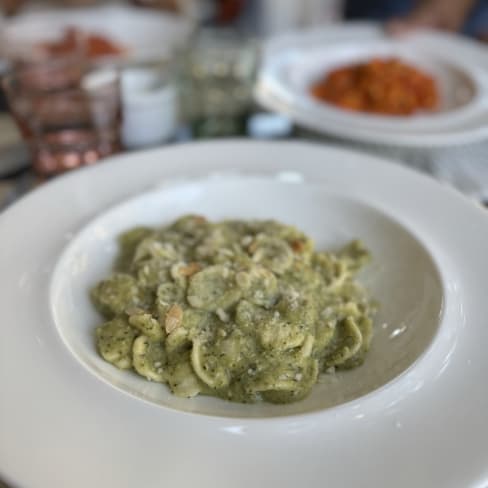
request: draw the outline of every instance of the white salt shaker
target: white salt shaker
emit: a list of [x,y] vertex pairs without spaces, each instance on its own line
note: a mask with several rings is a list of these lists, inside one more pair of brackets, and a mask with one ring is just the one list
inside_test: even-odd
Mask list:
[[178,109],[178,100],[176,88],[172,83],[165,80],[158,69],[150,68],[128,68],[122,72],[122,81],[121,86],[123,111],[122,134],[122,143],[126,148],[133,149],[161,144],[171,139],[174,135],[177,127]]

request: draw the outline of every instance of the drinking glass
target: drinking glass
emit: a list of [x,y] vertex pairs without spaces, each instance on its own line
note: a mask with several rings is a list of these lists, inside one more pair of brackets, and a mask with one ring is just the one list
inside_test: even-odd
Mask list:
[[34,168],[41,175],[48,176],[93,163],[120,150],[120,133],[121,113],[119,72],[113,68],[90,69],[77,55],[34,62],[18,63],[3,79],[3,85],[11,111],[23,136],[30,148]]
[[193,130],[197,137],[210,137],[234,135],[243,132],[247,115],[250,111],[253,103],[252,95],[258,58],[257,42],[235,31],[226,29],[206,29],[200,30],[189,48],[185,59],[182,103],[185,117],[191,121]]

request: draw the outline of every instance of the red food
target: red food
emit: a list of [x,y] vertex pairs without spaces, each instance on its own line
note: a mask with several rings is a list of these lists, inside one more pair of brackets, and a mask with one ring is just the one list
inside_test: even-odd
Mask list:
[[311,87],[311,93],[318,99],[345,109],[373,113],[389,115],[409,115],[420,110],[433,110],[439,105],[439,96],[437,86],[433,78],[417,69],[404,63],[397,59],[373,59],[368,62],[339,68],[329,73]]
[[82,31],[76,28],[69,28],[65,30],[63,37],[59,40],[50,42],[45,42],[40,45],[42,49],[52,56],[56,56],[74,53],[78,51],[83,52],[88,58],[92,59],[105,56],[114,56],[122,54],[125,50],[122,46],[101,35],[88,33]]
[[123,49],[118,45],[108,39],[104,37],[99,35],[92,34],[88,36],[86,41],[87,45],[87,53],[88,57],[93,58],[103,56],[107,56],[118,55],[122,53]]

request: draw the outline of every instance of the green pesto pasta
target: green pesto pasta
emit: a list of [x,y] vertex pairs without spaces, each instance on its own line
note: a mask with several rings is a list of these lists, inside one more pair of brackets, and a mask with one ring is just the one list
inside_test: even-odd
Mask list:
[[316,251],[311,239],[295,228],[272,221],[252,221],[230,220],[212,224],[203,217],[188,215],[161,229],[137,228],[120,235],[120,251],[112,274],[93,288],[91,295],[94,305],[107,321],[96,329],[97,350],[105,360],[122,369],[131,369],[148,380],[167,384],[176,396],[210,395],[237,402],[269,401],[275,403],[286,403],[299,400],[308,395],[321,373],[356,367],[362,364],[372,338],[372,320],[375,308],[364,288],[356,281],[355,275],[369,259],[369,254],[359,241],[353,241],[336,253]]

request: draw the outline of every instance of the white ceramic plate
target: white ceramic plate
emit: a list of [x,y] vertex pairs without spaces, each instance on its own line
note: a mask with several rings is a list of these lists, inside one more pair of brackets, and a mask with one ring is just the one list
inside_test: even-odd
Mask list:
[[[485,385],[487,331],[484,277],[487,273],[488,223],[483,210],[429,178],[374,158],[336,149],[297,143],[257,143],[232,141],[189,145],[122,156],[57,179],[35,191],[0,216],[2,340],[0,346],[0,475],[16,486],[34,487],[137,486],[171,486],[236,487],[349,486],[442,487],[483,486],[488,482],[486,455],[488,392]],[[87,300],[86,289],[108,270],[115,251],[114,238],[119,231],[136,224],[162,224],[187,211],[198,211],[212,217],[272,217],[298,225],[314,236],[319,247],[328,247],[361,236],[374,253],[375,261],[362,278],[382,302],[372,350],[364,366],[318,385],[310,399],[290,406],[238,405],[207,398],[184,400],[170,396],[165,388],[115,370],[96,357],[90,333],[98,320]]]
[[[443,309],[443,290],[437,267],[422,244],[391,217],[370,207],[363,202],[345,198],[320,184],[287,182],[271,178],[221,175],[189,182],[174,182],[115,207],[90,223],[73,240],[62,256],[55,269],[50,296],[51,307],[57,328],[66,345],[87,369],[109,383],[137,397],[159,405],[185,411],[230,417],[276,417],[322,410],[354,399],[384,385],[407,369],[427,348],[436,332]],[[211,219],[238,218],[276,219],[299,227],[312,236],[320,249],[335,249],[360,236],[374,255],[382,258],[368,268],[363,277],[374,297],[384,304],[377,318],[378,329],[369,360],[365,366],[350,372],[324,376],[321,383],[305,401],[289,405],[241,405],[213,399],[201,398],[190,401],[174,397],[167,389],[158,384],[149,384],[141,378],[116,369],[101,359],[93,347],[93,327],[100,322],[86,292],[109,273],[117,251],[117,235],[126,230],[140,225],[159,226],[170,223],[180,216],[196,210]],[[247,199],[250,190],[266,197],[258,199]],[[295,197],[288,200],[290,191]]]
[[190,22],[182,17],[168,14],[155,10],[113,4],[104,6],[49,9],[34,9],[18,15],[11,19],[3,19],[1,26],[2,30],[3,51],[15,49],[16,44],[30,44],[55,39],[62,35],[67,27],[77,27],[91,33],[102,34],[128,50],[123,55],[123,61],[141,61],[159,59],[168,59],[177,47],[181,47],[189,37],[191,30]]
[[[478,43],[457,36],[430,31],[424,31],[401,38],[389,38],[379,26],[370,24],[348,24],[279,37],[268,42],[256,87],[255,94],[258,101],[267,108],[285,113],[297,122],[314,130],[347,139],[391,145],[422,146],[448,145],[474,142],[488,137],[488,51]],[[408,117],[397,117],[366,114],[343,110],[317,100],[309,93],[311,85],[323,75],[337,67],[368,60],[374,57],[396,57],[431,74],[437,82],[441,98],[440,108],[433,113],[421,113]]]

